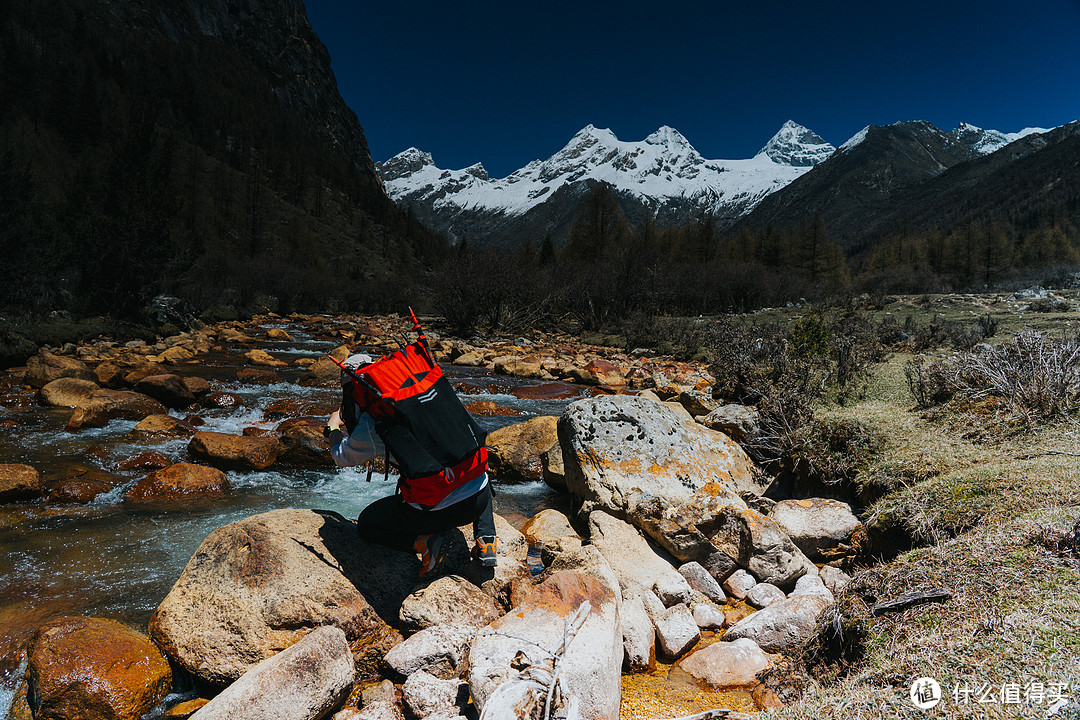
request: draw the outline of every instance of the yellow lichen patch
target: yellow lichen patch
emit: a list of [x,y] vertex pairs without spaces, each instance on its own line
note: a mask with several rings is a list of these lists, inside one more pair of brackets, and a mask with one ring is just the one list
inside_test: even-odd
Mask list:
[[805,508],[809,508],[813,506],[813,502],[808,499],[803,499],[797,501],[799,505]]
[[750,691],[741,690],[720,692],[705,691],[688,679],[668,679],[671,666],[658,662],[656,671],[650,673],[622,675],[622,699],[620,720],[644,720],[653,718],[678,717],[699,713],[712,709],[723,708],[744,712],[758,712]]

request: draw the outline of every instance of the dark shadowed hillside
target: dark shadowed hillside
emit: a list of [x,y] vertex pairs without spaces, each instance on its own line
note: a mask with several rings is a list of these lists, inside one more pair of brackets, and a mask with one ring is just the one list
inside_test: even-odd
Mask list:
[[328,53],[310,26],[301,0],[166,0],[159,2],[116,0],[11,0],[0,14],[0,254],[4,259],[0,306],[17,311],[63,310],[137,318],[149,298],[161,293],[175,294],[199,308],[238,313],[264,307],[277,310],[343,308],[401,301],[390,292],[404,287],[419,268],[443,254],[443,242],[386,199],[357,118],[339,96]]

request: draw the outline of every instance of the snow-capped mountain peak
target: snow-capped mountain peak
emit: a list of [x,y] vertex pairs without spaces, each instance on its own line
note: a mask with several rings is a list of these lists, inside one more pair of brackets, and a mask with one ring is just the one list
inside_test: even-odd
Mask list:
[[759,155],[766,155],[776,163],[796,167],[809,167],[817,164],[831,155],[836,148],[808,129],[789,119],[760,151]]
[[764,196],[783,187],[833,152],[834,148],[808,129],[789,121],[756,157],[743,160],[706,160],[677,129],[664,125],[639,142],[620,141],[611,130],[588,125],[576,133],[565,146],[545,161],[536,160],[504,178],[492,179],[480,163],[461,170],[441,170],[433,164],[430,154],[412,148],[377,166],[392,199],[420,208],[437,230],[471,232],[526,214],[556,197],[564,187],[579,195],[578,189],[602,181],[620,196],[656,212],[682,206],[733,217],[751,210]]

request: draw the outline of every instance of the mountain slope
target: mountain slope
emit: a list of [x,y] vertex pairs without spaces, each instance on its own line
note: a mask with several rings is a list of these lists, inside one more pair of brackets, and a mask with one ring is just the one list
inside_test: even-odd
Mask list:
[[391,197],[437,230],[483,243],[508,243],[511,236],[531,235],[537,239],[548,233],[560,240],[576,208],[564,204],[577,201],[596,183],[607,183],[616,192],[624,212],[632,221],[651,217],[661,225],[676,224],[704,210],[726,222],[747,212],[765,196],[790,183],[835,150],[813,132],[788,121],[755,157],[744,160],[709,160],[702,157],[680,132],[665,125],[640,142],[622,142],[609,130],[588,126],[577,133],[564,148],[545,161],[537,160],[502,179],[492,179],[480,164],[461,170],[438,169],[429,153],[412,148],[376,166]]
[[906,204],[905,193],[924,186],[953,167],[977,160],[1023,138],[1036,137],[1040,129],[1029,129],[1011,135],[963,124],[948,133],[923,120],[866,128],[840,147],[836,153],[778,192],[763,199],[739,224],[754,228],[767,226],[793,227],[808,219],[821,217],[833,238],[848,247],[866,242],[870,228],[878,226],[882,217],[893,212],[892,208]]
[[37,3],[18,0],[0,16],[0,156],[0,250],[7,261],[0,289],[0,308],[41,311],[55,309],[134,316],[155,293],[175,293],[201,308],[216,307],[235,312],[262,307],[283,310],[326,307],[328,303],[358,303],[374,286],[355,281],[440,251],[441,242],[390,202],[374,169],[360,123],[338,94],[327,51],[310,27],[301,0],[68,0]]

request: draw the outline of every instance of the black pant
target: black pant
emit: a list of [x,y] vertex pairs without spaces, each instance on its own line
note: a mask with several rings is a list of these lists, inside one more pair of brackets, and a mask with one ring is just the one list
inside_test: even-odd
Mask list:
[[373,502],[360,513],[357,520],[359,534],[367,541],[391,547],[406,552],[411,552],[417,536],[443,532],[472,522],[474,537],[494,537],[496,533],[492,508],[492,492],[490,482],[480,492],[443,509],[426,511],[415,508],[403,501],[399,495],[385,497]]

